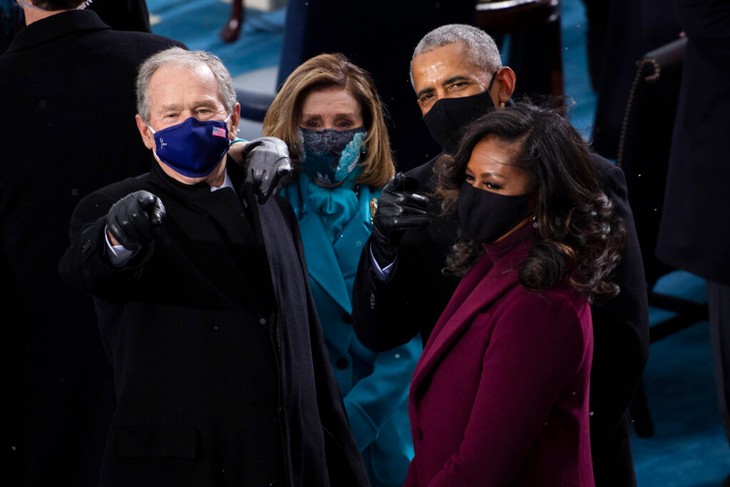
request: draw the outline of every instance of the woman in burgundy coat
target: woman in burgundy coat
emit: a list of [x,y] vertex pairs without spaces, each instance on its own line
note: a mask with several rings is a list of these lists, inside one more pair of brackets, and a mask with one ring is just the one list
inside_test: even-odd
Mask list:
[[552,110],[521,104],[508,109],[491,112],[473,123],[454,157],[439,161],[439,192],[444,201],[444,212],[453,212],[458,217],[462,241],[454,246],[447,269],[464,277],[429,338],[413,377],[408,405],[416,453],[409,470],[406,486],[531,486],[590,487],[594,485],[590,453],[588,393],[593,341],[589,302],[596,296],[618,294],[619,288],[606,279],[617,263],[624,238],[623,224],[614,214],[610,201],[600,192],[585,143],[565,118]]

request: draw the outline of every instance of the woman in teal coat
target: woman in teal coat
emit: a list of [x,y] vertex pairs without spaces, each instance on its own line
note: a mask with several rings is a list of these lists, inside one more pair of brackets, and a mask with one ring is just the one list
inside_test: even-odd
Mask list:
[[382,106],[371,77],[341,54],[323,54],[306,61],[290,74],[269,109],[263,124],[263,135],[278,137],[287,143],[295,168],[295,175],[280,193],[292,204],[300,226],[312,291],[327,343],[334,374],[343,397],[351,429],[365,461],[373,486],[402,486],[413,452],[407,409],[408,385],[422,349],[419,336],[401,346],[379,353],[369,350],[356,338],[352,324],[352,288],[360,255],[372,230],[372,220],[381,190],[394,176],[394,167]]

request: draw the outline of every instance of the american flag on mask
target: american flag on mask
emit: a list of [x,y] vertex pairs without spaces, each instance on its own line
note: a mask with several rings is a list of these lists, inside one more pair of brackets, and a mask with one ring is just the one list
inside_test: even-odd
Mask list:
[[226,136],[226,132],[224,128],[217,127],[213,127],[212,132],[213,136],[225,138]]

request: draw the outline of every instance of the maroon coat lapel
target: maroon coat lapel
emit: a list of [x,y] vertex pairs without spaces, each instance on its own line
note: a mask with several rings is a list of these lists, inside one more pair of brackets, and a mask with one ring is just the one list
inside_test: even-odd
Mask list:
[[414,373],[410,390],[415,391],[444,354],[448,353],[452,346],[472,323],[477,314],[482,313],[511,288],[518,284],[518,266],[526,257],[532,242],[530,228],[518,232],[503,245],[491,244],[485,247],[486,253],[463,278],[437,323],[427,343]]

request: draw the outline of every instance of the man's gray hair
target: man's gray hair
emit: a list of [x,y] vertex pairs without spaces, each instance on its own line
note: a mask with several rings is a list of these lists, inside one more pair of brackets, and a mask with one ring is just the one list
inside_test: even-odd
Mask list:
[[464,47],[468,62],[484,70],[488,73],[492,73],[502,67],[501,55],[494,39],[481,29],[477,27],[465,24],[447,24],[434,29],[426,34],[417,45],[412,55],[410,69],[410,78],[413,86],[413,58],[420,55],[450,44],[461,43]]
[[51,12],[70,10],[75,9],[83,9],[93,2],[90,0],[34,0],[26,2],[39,9]]
[[226,108],[227,114],[231,113],[237,101],[236,94],[230,74],[218,56],[206,51],[190,51],[175,46],[157,53],[148,58],[140,67],[136,81],[137,110],[142,119],[148,123],[150,119],[150,108],[151,104],[149,90],[150,81],[154,73],[163,66],[171,64],[193,68],[204,65],[210,69],[218,82],[220,100]]

